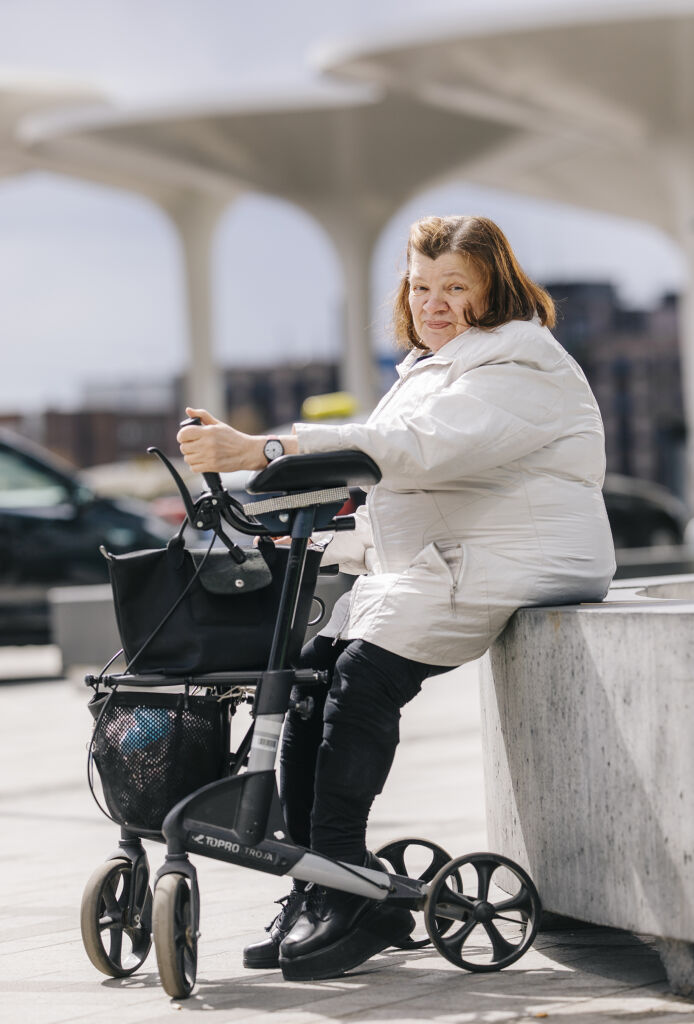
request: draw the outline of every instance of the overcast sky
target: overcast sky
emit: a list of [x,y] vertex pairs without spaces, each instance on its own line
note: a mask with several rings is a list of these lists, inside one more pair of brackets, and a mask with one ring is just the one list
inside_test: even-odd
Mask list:
[[[184,366],[185,354],[181,261],[176,236],[163,214],[140,198],[45,174],[0,180],[0,342],[2,349],[0,412],[79,405],[89,381],[172,375]],[[239,93],[245,88],[311,80],[316,74],[307,58],[318,44],[425,20],[429,29],[449,13],[475,9],[465,0],[348,0],[326,4],[325,0],[273,0],[264,4],[219,0],[0,0],[0,81],[39,72],[91,84],[117,100],[134,103]],[[215,316],[217,356],[224,365],[262,364],[288,358],[332,357],[338,352],[342,290],[337,258],[319,227],[300,211],[278,200],[249,194],[228,210],[218,233],[215,258]],[[527,270],[536,278],[611,280],[625,303],[636,308],[653,305],[664,291],[680,288],[685,277],[678,250],[669,239],[648,226],[461,184],[421,195],[400,211],[382,234],[374,262],[374,326],[378,348],[386,349],[387,298],[394,288],[410,221],[426,213],[479,212],[501,223]],[[272,226],[272,302],[267,299],[268,252],[262,240],[262,225]],[[497,0],[497,7],[512,7],[518,0]],[[535,0],[555,7],[564,0]]]

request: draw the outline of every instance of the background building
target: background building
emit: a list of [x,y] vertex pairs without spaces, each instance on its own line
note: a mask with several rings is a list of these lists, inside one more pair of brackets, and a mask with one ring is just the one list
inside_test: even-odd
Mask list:
[[[148,381],[131,380],[87,387],[82,407],[72,411],[50,410],[27,417],[11,413],[0,418],[0,423],[42,444],[77,467],[83,468],[145,457],[147,447],[153,445],[169,453],[177,453],[175,438],[187,402],[184,378],[178,378],[155,385]],[[270,368],[227,369],[222,373],[227,420],[244,432],[263,432],[299,419],[303,401],[310,395],[332,392],[337,389],[339,367],[337,361],[283,364]]]
[[621,306],[614,288],[608,283],[548,282],[546,286],[558,304],[558,319],[555,335],[582,366],[599,403],[605,426],[608,470],[661,483],[679,495],[685,495],[685,453],[686,433],[681,376],[681,363],[678,330],[678,298],[673,295],[666,295],[658,307],[650,311],[626,310]]

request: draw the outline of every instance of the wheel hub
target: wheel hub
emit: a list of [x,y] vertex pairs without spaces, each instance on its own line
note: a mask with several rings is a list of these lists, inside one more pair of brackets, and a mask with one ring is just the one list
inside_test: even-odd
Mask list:
[[474,919],[480,923],[485,923],[491,921],[495,915],[495,909],[492,904],[485,900],[479,900],[475,902],[473,913]]

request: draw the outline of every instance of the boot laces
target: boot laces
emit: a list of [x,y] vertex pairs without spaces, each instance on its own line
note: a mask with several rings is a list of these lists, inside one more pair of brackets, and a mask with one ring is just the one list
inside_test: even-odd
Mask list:
[[306,893],[302,890],[296,889],[292,889],[290,893],[274,902],[282,908],[270,924],[265,928],[266,932],[270,932],[273,927],[283,930],[286,921],[290,919],[298,905],[303,902],[306,897]]
[[306,911],[318,920],[323,919],[328,892],[327,888],[312,882],[307,888],[306,893]]

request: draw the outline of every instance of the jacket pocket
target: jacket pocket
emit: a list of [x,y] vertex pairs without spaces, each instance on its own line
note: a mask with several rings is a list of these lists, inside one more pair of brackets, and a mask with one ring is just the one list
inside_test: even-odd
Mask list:
[[411,564],[411,568],[425,566],[436,571],[437,575],[445,582],[448,587],[449,601],[451,613],[455,615],[457,611],[456,600],[457,591],[465,569],[465,546],[461,543],[450,543],[432,542],[419,552]]

